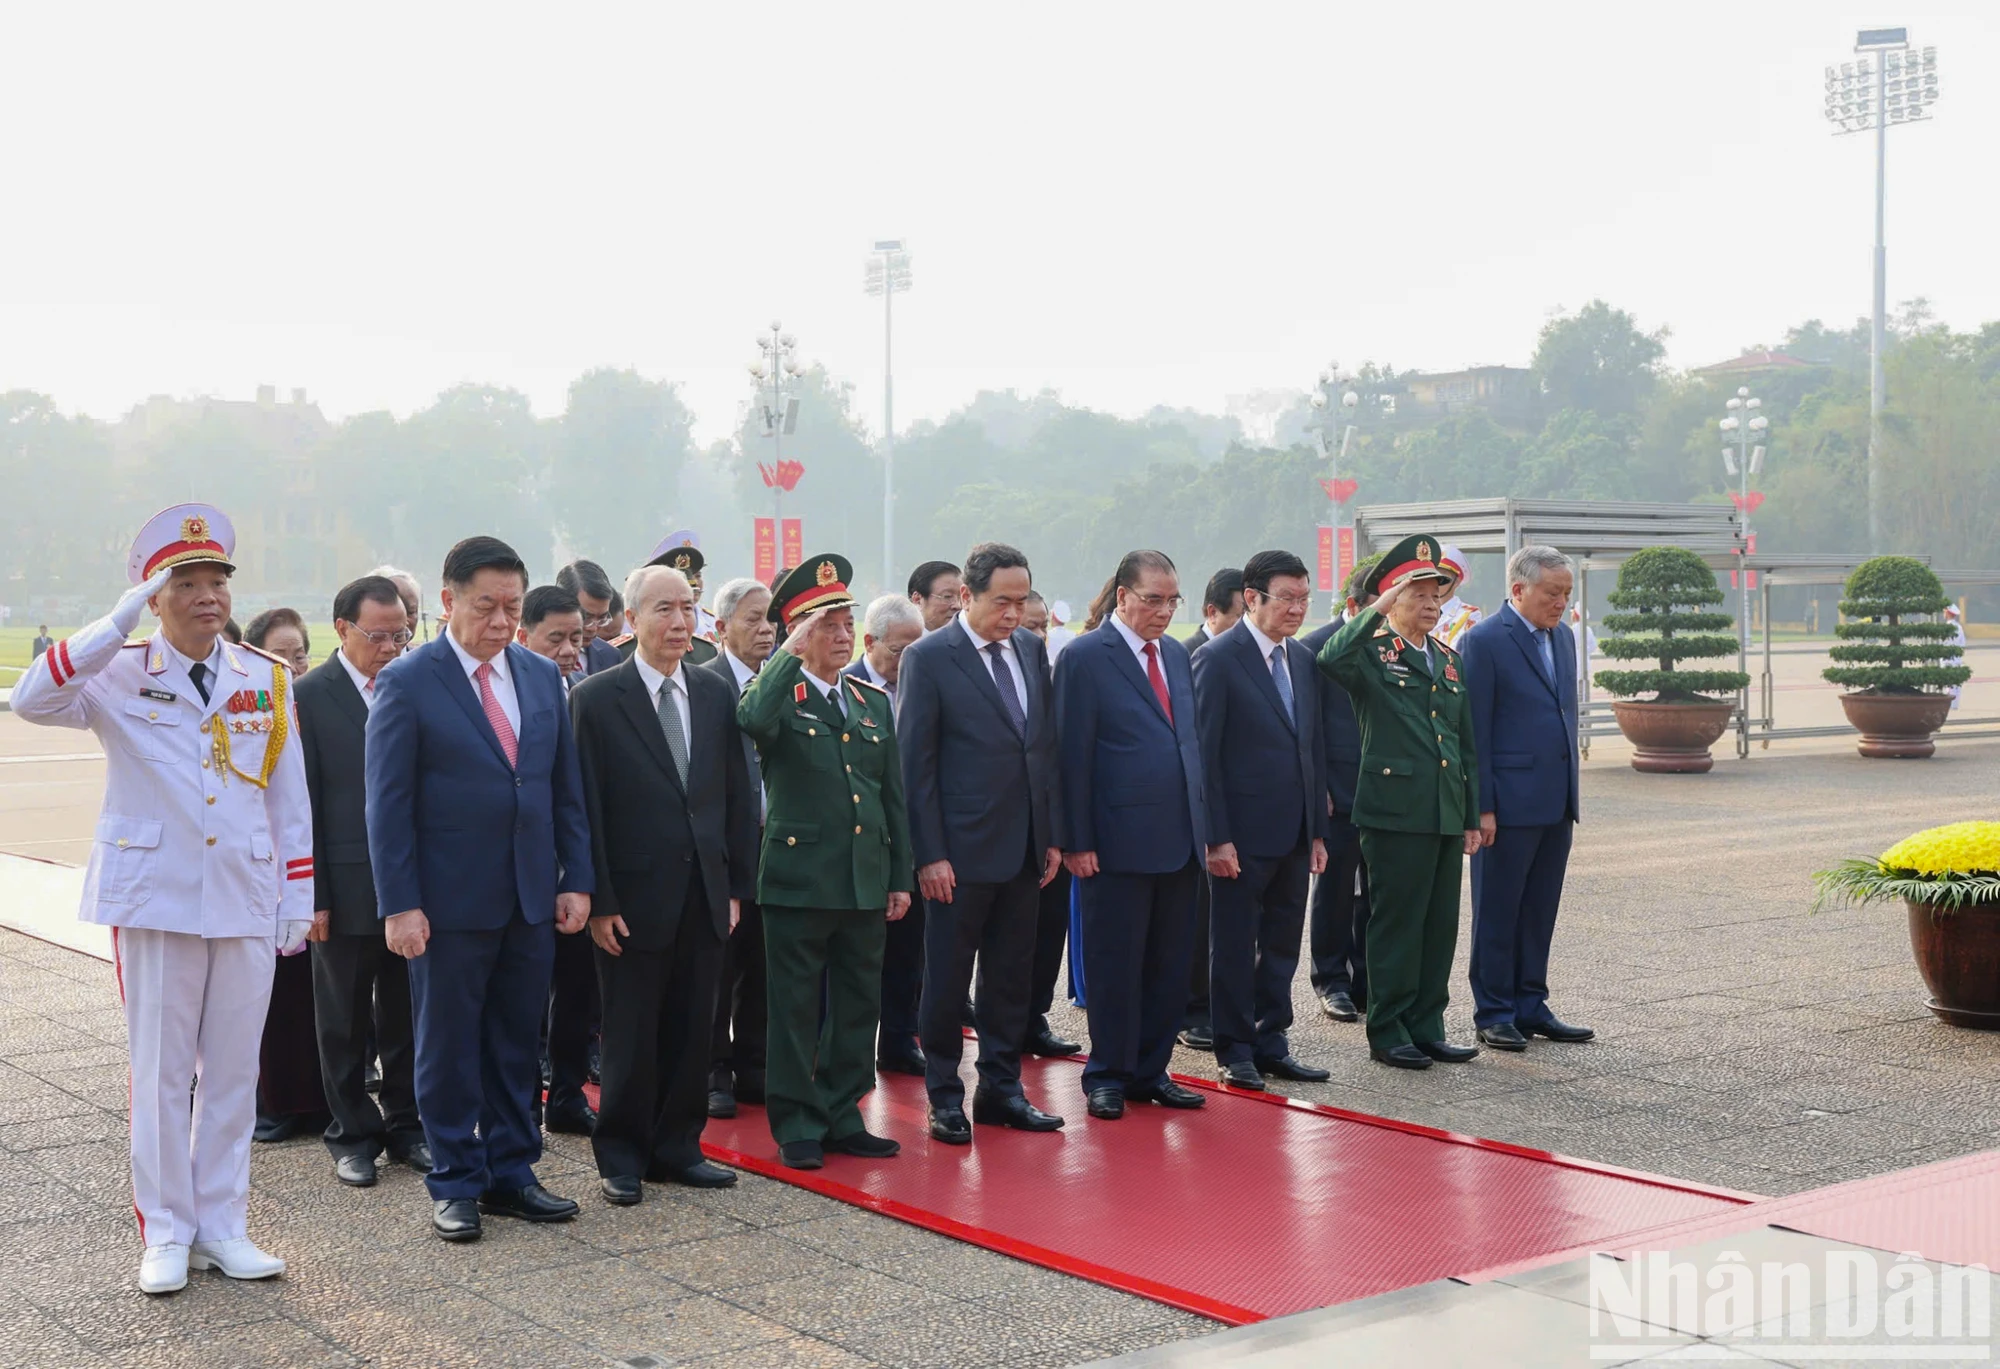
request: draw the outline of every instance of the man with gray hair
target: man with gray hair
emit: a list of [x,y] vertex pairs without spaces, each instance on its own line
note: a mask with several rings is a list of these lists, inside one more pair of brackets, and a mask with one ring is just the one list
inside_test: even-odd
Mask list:
[[1508,605],[1468,630],[1460,641],[1474,729],[1485,763],[1478,770],[1480,847],[1472,863],[1473,924],[1470,975],[1479,1041],[1497,1050],[1522,1051],[1535,1034],[1563,1043],[1587,1041],[1593,1030],[1564,1022],[1549,1009],[1547,976],[1551,941],[1579,806],[1577,675],[1573,638],[1562,622],[1573,584],[1573,562],[1552,546],[1525,546],[1508,559]]
[[404,651],[412,649],[418,644],[422,617],[420,584],[412,573],[385,563],[368,572],[369,575],[386,578],[396,585],[399,596],[402,600],[408,620],[407,627],[411,635],[411,641]]
[[866,609],[863,622],[863,654],[844,671],[887,691],[894,704],[901,657],[904,650],[924,634],[924,616],[916,602],[902,596],[887,594],[874,599]]

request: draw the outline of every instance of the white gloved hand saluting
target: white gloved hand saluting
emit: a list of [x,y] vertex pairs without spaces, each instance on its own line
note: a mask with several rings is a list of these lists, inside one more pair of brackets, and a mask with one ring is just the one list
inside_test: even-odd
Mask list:
[[158,571],[144,582],[129,589],[119,600],[109,617],[124,636],[129,637],[136,628],[149,599],[165,588],[172,578],[174,568],[168,567]]
[[313,925],[310,920],[287,920],[279,922],[277,938],[277,953],[282,956],[288,956],[296,954],[305,948],[308,933]]

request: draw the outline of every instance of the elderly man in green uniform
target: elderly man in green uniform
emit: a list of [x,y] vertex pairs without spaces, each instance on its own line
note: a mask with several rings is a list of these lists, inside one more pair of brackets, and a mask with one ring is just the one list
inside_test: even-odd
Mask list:
[[1390,549],[1363,582],[1364,592],[1380,594],[1327,641],[1318,656],[1319,669],[1344,687],[1352,698],[1363,750],[1352,816],[1369,876],[1373,906],[1366,951],[1369,993],[1366,1028],[1374,1060],[1411,1070],[1471,1060],[1478,1050],[1444,1040],[1444,1012],[1458,929],[1462,862],[1480,846],[1477,767],[1469,704],[1459,657],[1432,633],[1457,577],[1438,564],[1438,539],[1413,535]]
[[[739,698],[738,722],[757,745],[768,803],[757,891],[765,920],[769,1016],[766,1097],[768,1119],[784,1165],[800,1169],[820,1168],[827,1150],[875,1159],[897,1155],[899,1143],[867,1132],[857,1102],[875,1084],[874,1057],[886,923],[906,916],[915,886],[893,715],[886,692],[842,671],[854,655],[854,598],[847,588],[852,572],[844,557],[809,556],[778,583],[769,613],[788,636]],[[819,1026],[822,977],[826,984],[824,1029]]]

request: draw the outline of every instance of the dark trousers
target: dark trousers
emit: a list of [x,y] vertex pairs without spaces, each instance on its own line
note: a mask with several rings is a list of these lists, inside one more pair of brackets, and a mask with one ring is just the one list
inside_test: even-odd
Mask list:
[[1372,881],[1373,909],[1368,929],[1367,960],[1370,993],[1366,1029],[1371,1048],[1442,1040],[1450,977],[1458,929],[1463,846],[1462,834],[1442,835],[1361,828],[1359,839]]
[[777,908],[764,906],[769,1015],[766,1092],[767,1121],[778,1143],[848,1137],[864,1129],[857,1103],[876,1083],[873,1053],[880,1004],[885,924],[883,910]]
[[963,1050],[962,1011],[977,956],[978,980],[973,1009],[978,1037],[977,1071],[980,1089],[1001,1096],[1020,1095],[1020,1047],[1027,1030],[1039,906],[1039,870],[1034,861],[1026,861],[1014,878],[1002,884],[958,884],[949,903],[928,902],[925,917],[925,966],[921,1013],[927,1089],[933,1107],[961,1106],[965,1092],[958,1070]]
[[549,1007],[542,1029],[542,1058],[546,1061],[548,1085],[547,1106],[551,1113],[588,1107],[583,1090],[587,1082],[592,1042],[599,1032],[600,1010],[598,979],[593,960],[593,944],[587,932],[556,934]]
[[505,928],[489,931],[433,930],[424,954],[408,962],[415,1038],[415,1094],[434,1164],[426,1183],[434,1200],[474,1197],[489,1189],[517,1189],[537,1182],[532,1168],[542,1154],[542,1138],[531,1111],[539,1089],[537,1043],[551,985],[555,932],[553,920],[529,925],[517,911]]
[[767,1018],[765,930],[762,909],[755,901],[741,901],[739,922],[725,944],[711,1032],[709,1089],[733,1093],[740,1082],[761,1092],[765,1083]]
[[644,1176],[686,1169],[703,1160],[699,1139],[707,1119],[706,1085],[715,996],[723,957],[723,939],[718,936],[698,880],[693,882],[694,893],[682,911],[670,946],[655,951],[624,946],[616,957],[592,947],[603,1011],[600,1106],[592,1146],[599,1172],[605,1176]]
[[1286,1034],[1293,1021],[1291,989],[1303,936],[1311,857],[1311,842],[1304,842],[1281,858],[1239,855],[1239,875],[1233,879],[1207,877],[1211,903],[1210,973],[1215,1054],[1219,1064],[1281,1059],[1291,1053]]
[[1149,1089],[1167,1082],[1167,1066],[1186,1005],[1200,867],[1193,860],[1169,874],[1104,873],[1078,880],[1091,1052],[1082,1077],[1083,1091]]
[[1337,813],[1329,821],[1327,869],[1314,881],[1310,907],[1311,981],[1316,993],[1346,992],[1364,1009],[1369,998],[1366,959],[1367,930],[1371,909],[1367,865],[1362,855],[1358,828]]
[[910,911],[898,922],[887,924],[882,960],[879,1012],[881,1050],[915,1048],[922,1030],[921,1004],[925,963],[925,915],[923,898],[913,895]]
[[311,1118],[315,1127],[323,1125],[328,1113],[316,1038],[314,986],[310,959],[304,954],[276,957],[272,989],[261,1039],[259,1057],[260,1070],[256,1094],[257,1115],[262,1119]]
[[1044,1018],[1052,1010],[1067,944],[1070,920],[1072,877],[1066,868],[1059,866],[1055,878],[1038,892],[1037,928],[1033,958],[1030,1000],[1030,1026],[1038,1018]]
[[1193,927],[1193,953],[1190,960],[1189,995],[1181,1026],[1188,1029],[1208,1029],[1212,1027],[1211,973],[1209,952],[1213,909],[1212,895],[1205,872],[1199,872],[1195,892],[1195,919]]
[[[334,935],[310,948],[316,1010],[317,1046],[331,1121],[323,1135],[328,1149],[336,1156],[351,1154],[400,1156],[424,1138],[414,1092],[414,1054],[408,962],[388,949],[382,933],[368,935]],[[367,1067],[379,1050],[382,1068],[378,1103],[364,1088]]]
[[1545,826],[1499,827],[1494,844],[1476,853],[1472,863],[1473,940],[1470,959],[1470,982],[1475,1002],[1475,1024],[1481,1028],[1510,1021],[1524,1028],[1549,1019],[1547,976],[1551,943],[1575,825],[1567,821]]

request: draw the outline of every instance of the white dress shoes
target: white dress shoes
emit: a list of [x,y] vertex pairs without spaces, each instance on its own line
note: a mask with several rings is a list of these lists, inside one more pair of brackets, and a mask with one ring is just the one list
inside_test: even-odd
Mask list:
[[189,1246],[177,1242],[145,1247],[138,1281],[140,1289],[147,1294],[165,1294],[179,1291],[185,1287],[188,1279]]
[[196,1241],[186,1252],[187,1265],[196,1270],[218,1269],[229,1277],[241,1280],[263,1279],[282,1274],[286,1268],[285,1261],[262,1251],[245,1236],[221,1241]]

